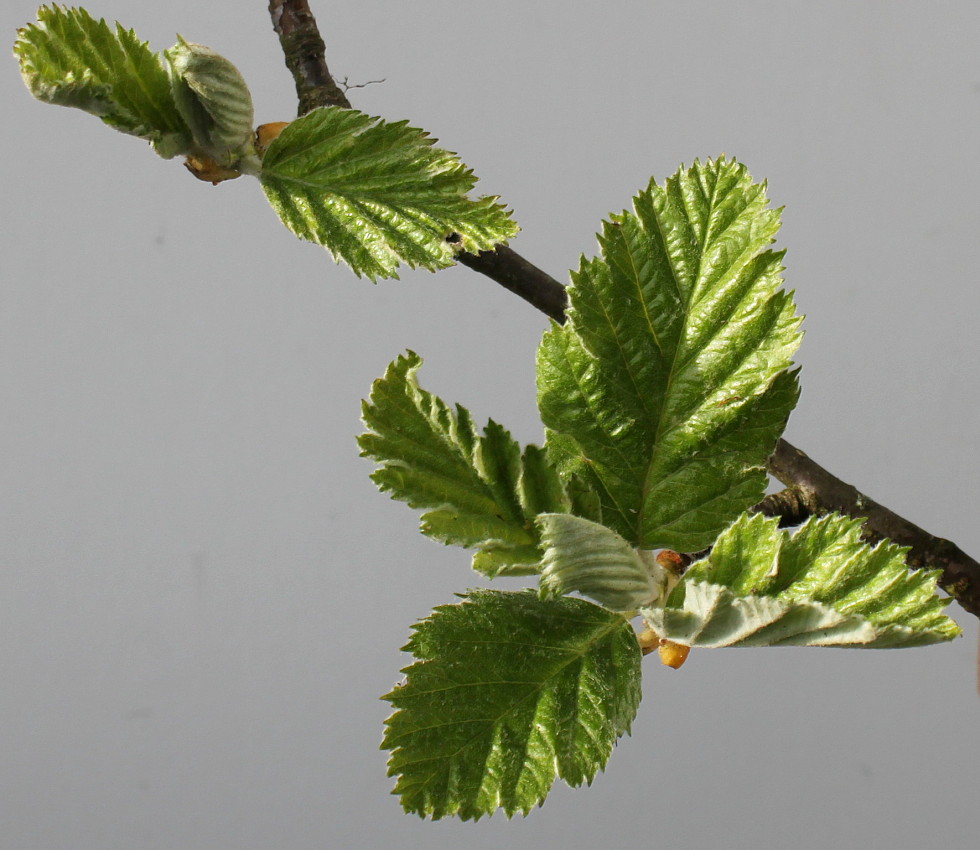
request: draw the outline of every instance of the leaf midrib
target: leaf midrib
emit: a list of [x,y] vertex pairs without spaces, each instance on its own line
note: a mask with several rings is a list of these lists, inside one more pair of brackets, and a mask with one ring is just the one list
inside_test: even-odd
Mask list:
[[[651,205],[659,236],[664,247],[673,282],[678,292],[684,295],[684,313],[677,339],[684,340],[691,315],[690,303],[691,295],[701,277],[702,265],[705,253],[705,241],[710,224],[711,212],[716,202],[717,179],[711,189],[711,199],[705,219],[704,231],[700,235],[697,273],[691,283],[691,291],[685,292],[682,286],[660,214],[655,205]],[[667,403],[676,374],[676,369],[679,359],[676,345],[668,373],[654,437],[653,449],[648,460],[641,491],[641,500],[637,510],[635,533],[635,540],[641,540],[648,497],[653,485],[653,472],[658,466],[658,458],[661,447],[665,424]],[[665,203],[670,201],[666,186],[662,189],[656,186],[653,192],[662,192]],[[690,225],[690,217],[686,210],[682,213]],[[737,183],[728,188],[730,193]],[[737,217],[727,226],[731,227]]]

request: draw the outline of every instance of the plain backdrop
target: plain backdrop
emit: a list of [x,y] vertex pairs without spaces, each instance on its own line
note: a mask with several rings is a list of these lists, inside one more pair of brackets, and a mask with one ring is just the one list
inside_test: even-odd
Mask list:
[[[356,445],[360,400],[393,357],[409,346],[427,359],[420,378],[427,388],[504,423],[523,441],[540,441],[533,386],[533,354],[547,320],[512,295],[463,267],[370,285],[281,228],[251,177],[212,187],[84,113],[33,102],[10,60],[0,75],[3,221],[0,241],[0,847],[16,850],[169,850],[195,848],[795,847],[976,848],[980,829],[980,700],[977,693],[977,620],[951,606],[966,635],[952,645],[907,651],[733,650],[695,652],[680,672],[647,661],[639,717],[590,790],[557,787],[528,819],[427,823],[401,812],[378,747],[387,706],[377,698],[398,680],[410,624],[482,579],[468,570],[468,554],[421,538],[414,512],[376,492]],[[426,128],[478,173],[481,191],[502,195],[524,228],[513,247],[559,278],[594,248],[599,221],[647,183],[700,156],[737,155],[786,210],[779,243],[788,249],[786,278],[806,316],[801,399],[786,436],[840,476],[930,530],[980,555],[978,438],[980,106],[979,14],[975,2],[814,2],[705,0],[622,2],[314,2],[334,75],[355,84],[384,80],[349,92],[358,109]],[[289,120],[296,97],[263,1],[90,2],[89,11],[132,27],[157,50],[172,45],[177,31],[232,58],[252,87],[258,121]],[[7,42],[36,13],[33,1],[4,0],[0,17]]]

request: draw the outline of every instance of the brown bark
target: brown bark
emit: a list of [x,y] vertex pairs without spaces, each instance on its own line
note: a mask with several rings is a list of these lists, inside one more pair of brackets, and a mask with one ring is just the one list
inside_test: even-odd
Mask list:
[[338,106],[350,108],[350,103],[329,72],[325,57],[325,47],[315,19],[309,8],[307,0],[270,0],[269,10],[273,25],[281,44],[287,66],[294,77],[298,99],[298,115],[302,115],[319,106]]

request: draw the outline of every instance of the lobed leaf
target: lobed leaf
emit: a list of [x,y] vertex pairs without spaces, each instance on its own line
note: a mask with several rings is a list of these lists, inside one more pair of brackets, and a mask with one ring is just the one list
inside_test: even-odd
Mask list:
[[287,228],[300,238],[322,245],[339,261],[346,262],[359,277],[395,277],[398,264],[435,269],[451,265],[458,251],[476,252],[489,249],[515,235],[518,228],[495,197],[467,198],[477,179],[453,154],[435,147],[433,138],[403,121],[390,123],[347,108],[320,107],[290,123],[270,145],[263,158],[261,180],[268,200]]
[[754,184],[743,165],[721,158],[681,170],[660,187],[653,183],[634,199],[633,211],[614,216],[602,226],[601,257],[582,261],[572,280],[567,324],[547,331],[538,352],[538,397],[542,418],[549,430],[548,445],[563,473],[577,475],[597,495],[599,519],[638,547],[696,551],[709,545],[722,529],[763,496],[767,478],[764,465],[798,396],[796,374],[787,370],[800,339],[799,324],[790,295],[780,289],[781,253],[767,250],[779,226],[778,212],[769,208],[764,185]]
[[117,130],[149,140],[159,155],[169,158],[186,151],[191,147],[191,134],[173,99],[170,80],[161,60],[130,30],[125,30],[117,23],[114,31],[102,20],[96,21],[84,9],[42,5],[38,11],[37,22],[19,30],[14,49],[24,81],[33,96],[44,102],[78,108],[97,116]]
[[421,532],[442,542],[476,549],[472,568],[486,575],[536,573],[541,554],[534,518],[540,513],[568,511],[568,500],[559,477],[542,449],[529,445],[522,451],[506,430],[491,420],[482,435],[478,433],[467,410],[458,404],[454,409],[419,387],[415,374],[423,361],[410,351],[390,365],[384,377],[374,382],[370,398],[362,407],[363,420],[370,431],[359,438],[362,455],[375,458],[381,466],[371,476],[381,490],[415,508],[423,508]]
[[406,811],[435,819],[450,815],[473,820],[501,808],[508,816],[540,806],[557,776],[573,786],[590,781],[604,766],[618,737],[628,732],[640,699],[640,652],[634,632],[624,618],[585,601],[569,598],[541,600],[531,591],[512,593],[474,590],[459,604],[439,607],[417,626],[406,648],[418,661],[403,670],[407,679],[384,697],[397,709],[388,720],[382,748],[390,750],[389,775],[399,776],[394,790]]
[[936,596],[938,571],[908,571],[904,557],[908,549],[885,541],[872,547],[861,540],[861,521],[834,513],[810,519],[791,534],[778,528],[778,519],[745,514],[719,537],[709,556],[691,566],[663,608],[642,608],[643,617],[658,635],[683,645],[704,647],[798,645],[886,648],[918,646],[951,640],[961,631],[942,611],[948,601]]

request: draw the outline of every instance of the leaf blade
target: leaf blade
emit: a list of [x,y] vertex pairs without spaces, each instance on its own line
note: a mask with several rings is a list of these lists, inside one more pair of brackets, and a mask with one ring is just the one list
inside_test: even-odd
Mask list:
[[537,520],[544,550],[539,590],[543,599],[578,591],[611,611],[628,612],[650,604],[661,595],[660,570],[645,562],[637,551],[615,531],[586,519],[568,514],[541,514]]
[[38,11],[37,21],[19,30],[14,49],[24,81],[32,95],[43,102],[78,108],[95,115],[117,130],[149,140],[160,155],[169,158],[187,150],[191,144],[190,130],[182,119],[171,94],[170,80],[159,58],[134,33],[117,24],[114,32],[102,19],[96,21],[84,9],[42,6]]
[[587,481],[600,500],[602,521],[640,548],[666,547],[683,551],[704,549],[729,522],[763,495],[766,479],[763,466],[797,397],[795,374],[787,372],[800,335],[791,297],[779,289],[782,254],[768,249],[778,227],[778,212],[769,208],[763,185],[754,184],[742,165],[723,159],[679,171],[661,187],[653,183],[635,198],[633,211],[610,217],[600,237],[601,257],[582,261],[570,288],[569,321],[546,332],[538,352],[538,399],[543,421],[551,431],[561,436],[563,458],[580,457],[569,469]]
[[374,382],[369,400],[362,405],[362,418],[369,431],[358,438],[362,456],[370,456],[380,463],[372,478],[382,491],[414,508],[423,508],[421,532],[444,543],[477,549],[472,568],[488,576],[535,573],[540,559],[539,536],[533,520],[541,511],[564,512],[570,507],[561,480],[542,449],[528,445],[523,451],[504,428],[491,421],[480,435],[468,411],[459,405],[454,408],[421,388],[415,376],[423,361],[411,351],[391,363],[384,377]]
[[417,625],[407,648],[418,660],[404,670],[407,680],[384,697],[397,711],[388,719],[382,748],[390,750],[389,775],[399,776],[395,789],[406,811],[435,819],[450,815],[474,820],[501,807],[507,815],[526,813],[543,801],[556,775],[573,786],[590,781],[606,762],[616,739],[628,731],[639,701],[639,649],[631,626],[622,618],[580,599],[539,600],[533,592],[504,593],[477,589],[466,595],[460,604],[441,607]]
[[346,262],[359,277],[393,277],[399,264],[434,269],[452,265],[458,250],[475,251],[488,250],[516,234],[517,227],[495,197],[467,198],[477,179],[453,154],[434,146],[433,138],[404,122],[389,122],[337,106],[316,109],[292,122],[269,147],[263,158],[261,180],[267,198],[287,228],[300,238],[324,246],[338,262]]
[[949,602],[936,595],[938,571],[909,571],[904,560],[907,549],[885,541],[872,547],[861,540],[861,522],[835,513],[810,519],[791,534],[778,528],[778,519],[745,514],[720,536],[708,557],[692,565],[663,608],[642,609],[643,617],[660,636],[693,647],[805,645],[883,648],[927,645],[954,639],[961,631],[942,611]]

